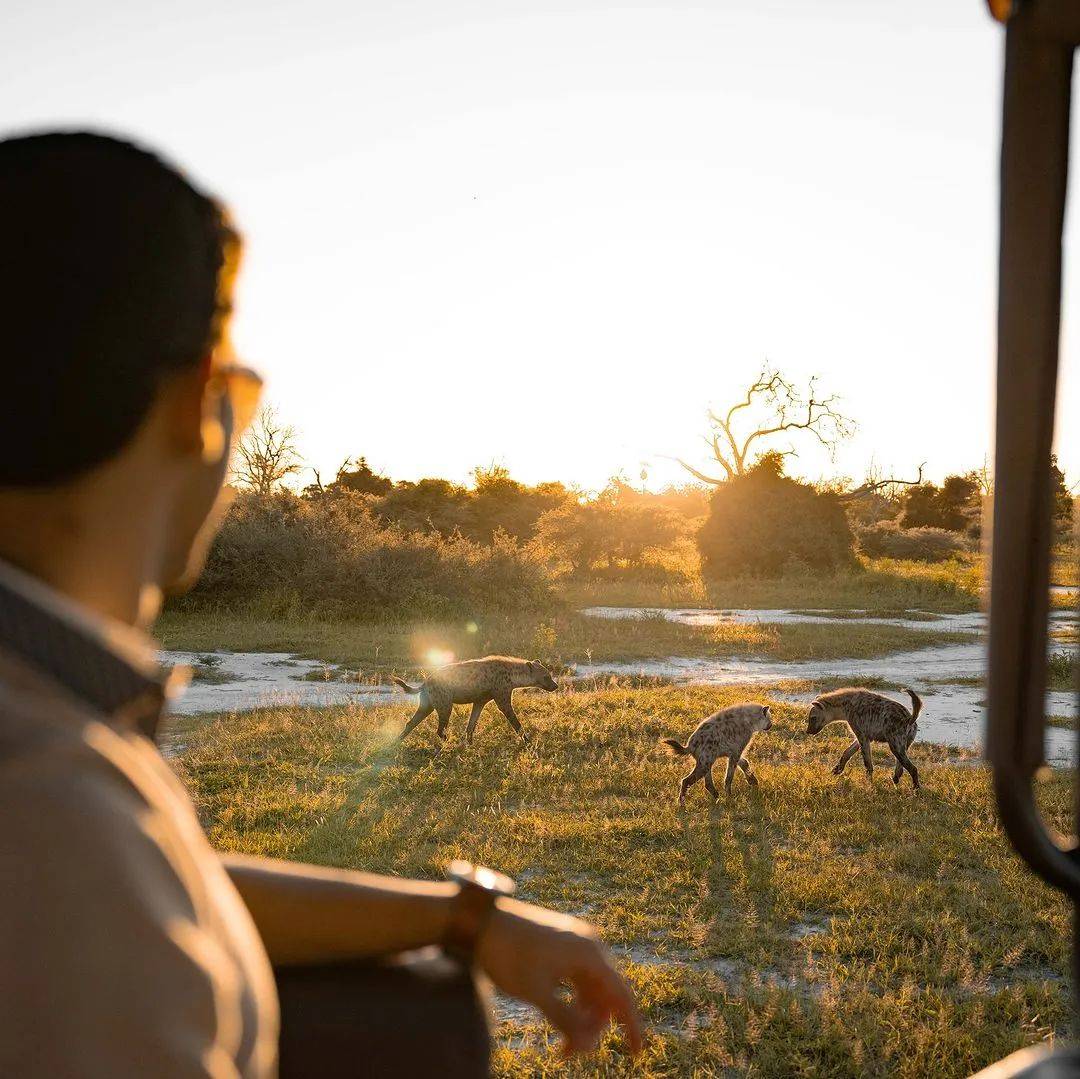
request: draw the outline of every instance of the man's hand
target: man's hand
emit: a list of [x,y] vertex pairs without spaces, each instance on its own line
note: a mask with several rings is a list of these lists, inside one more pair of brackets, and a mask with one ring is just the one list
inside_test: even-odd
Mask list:
[[606,948],[599,942],[593,929],[579,919],[513,900],[501,899],[477,949],[477,961],[500,991],[535,1005],[564,1036],[564,1052],[569,1054],[594,1050],[609,1021],[616,1020],[624,1029],[632,1053],[637,1053],[642,1047],[642,1025],[629,987],[613,966]]

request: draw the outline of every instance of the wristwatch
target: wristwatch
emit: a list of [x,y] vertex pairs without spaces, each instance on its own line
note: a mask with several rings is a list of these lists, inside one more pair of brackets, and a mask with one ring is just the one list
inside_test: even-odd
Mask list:
[[515,883],[505,875],[485,867],[479,867],[462,860],[455,860],[449,865],[447,877],[459,884],[459,891],[452,903],[449,919],[442,941],[443,951],[467,967],[473,964],[480,939],[494,911],[498,898],[512,895],[516,889]]

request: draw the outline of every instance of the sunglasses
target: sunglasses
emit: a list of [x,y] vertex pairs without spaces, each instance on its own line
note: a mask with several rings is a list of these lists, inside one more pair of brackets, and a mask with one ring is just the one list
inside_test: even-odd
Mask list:
[[215,360],[212,364],[206,392],[209,400],[219,402],[215,415],[204,422],[204,456],[209,460],[219,460],[254,420],[263,393],[264,379],[251,369],[229,359],[220,362]]

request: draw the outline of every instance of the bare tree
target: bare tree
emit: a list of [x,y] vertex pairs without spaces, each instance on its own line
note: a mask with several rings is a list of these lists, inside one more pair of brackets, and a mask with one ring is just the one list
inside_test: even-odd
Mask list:
[[880,493],[889,498],[896,498],[899,494],[898,488],[922,485],[923,480],[925,461],[919,465],[917,475],[914,479],[902,479],[894,476],[884,477],[875,462],[871,461],[863,483],[852,489],[839,492],[839,497],[842,502],[848,502],[862,498],[871,494]]
[[[852,436],[856,423],[837,409],[838,396],[820,394],[816,376],[810,379],[804,391],[775,369],[765,366],[743,396],[724,412],[709,410],[707,414],[711,429],[706,441],[714,458],[725,474],[720,477],[707,475],[680,458],[674,459],[700,481],[715,485],[745,474],[758,452],[779,436],[806,432],[824,446],[832,459],[838,445]],[[783,451],[771,445],[770,450],[783,456],[796,455],[794,445]]]
[[237,483],[261,495],[270,494],[286,477],[301,471],[301,460],[296,444],[296,430],[290,425],[282,424],[274,408],[267,406],[260,411],[254,423],[242,437],[237,447],[232,476]]

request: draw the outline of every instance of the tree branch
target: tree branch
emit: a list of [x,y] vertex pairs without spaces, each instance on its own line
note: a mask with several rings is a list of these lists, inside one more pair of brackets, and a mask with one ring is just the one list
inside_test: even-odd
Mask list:
[[926,461],[919,465],[917,478],[911,480],[901,479],[894,477],[865,483],[853,490],[839,495],[840,501],[844,502],[851,501],[863,497],[890,486],[916,486],[922,483]]

